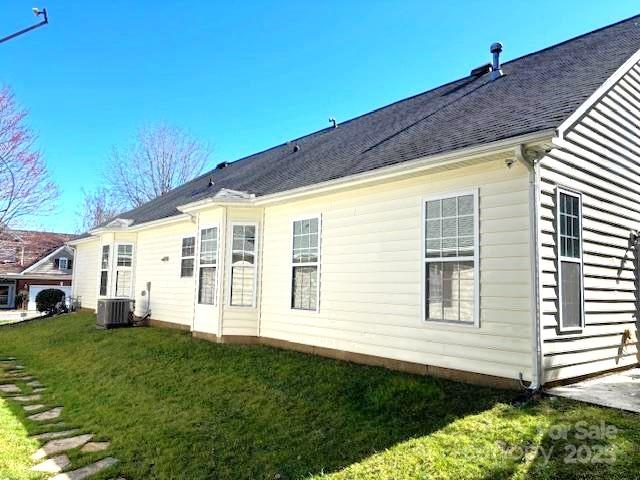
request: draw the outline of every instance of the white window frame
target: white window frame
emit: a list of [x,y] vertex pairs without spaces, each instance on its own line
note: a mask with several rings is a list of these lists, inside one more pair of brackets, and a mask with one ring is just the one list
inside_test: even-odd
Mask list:
[[[114,298],[132,298],[132,294],[134,287],[134,267],[133,269],[135,258],[135,245],[130,242],[121,242],[115,244],[113,259],[114,272],[113,293]],[[121,271],[127,271],[131,272],[130,284],[129,291],[127,295],[117,295],[117,288],[118,272]],[[120,246],[131,246],[131,266],[118,266],[118,258],[119,256],[118,251]]]
[[[228,280],[228,285],[226,289],[227,296],[226,307],[230,309],[240,309],[238,310],[255,309],[257,306],[257,284],[259,273],[259,262],[258,258],[260,249],[259,240],[259,224],[256,222],[246,221],[229,222],[230,227],[227,235],[228,241],[228,251],[226,254],[228,261],[228,265],[226,272]],[[254,269],[255,269],[253,282],[252,305],[242,306],[231,304],[232,294],[233,245],[233,226],[255,226],[254,263]]]
[[[180,242],[180,259],[178,269],[179,267],[179,278],[193,278],[196,274],[197,268],[196,263],[200,258],[196,259],[197,248],[198,244],[198,235],[189,234],[181,237]],[[189,238],[194,238],[193,251],[193,255],[189,256],[183,256],[182,252],[183,244],[184,239]],[[193,259],[194,262],[192,276],[182,276],[182,260]],[[213,228],[212,226],[208,228]]]
[[[98,288],[98,297],[101,298],[108,297],[110,289],[110,282],[112,274],[111,269],[111,263],[113,255],[113,250],[111,244],[101,244],[100,249],[99,263]],[[106,285],[105,294],[101,294],[101,280],[103,272],[107,272],[107,280]],[[103,257],[103,253],[104,247],[108,247],[108,252],[107,265],[104,269],[102,265]]]
[[[206,225],[201,225],[198,230],[196,235],[195,262],[194,274],[196,287],[195,296],[195,305],[202,307],[211,307],[218,306],[220,302],[219,296],[220,288],[220,228],[218,224],[208,224]],[[213,229],[212,228],[216,229],[216,264],[205,264],[204,267],[215,267],[215,275],[214,280],[215,284],[214,293],[214,303],[199,303],[200,281],[200,271],[201,265],[200,261],[201,247],[201,240],[202,230]]]
[[[421,221],[420,236],[421,266],[421,314],[422,324],[430,326],[439,325],[453,326],[465,328],[480,328],[480,247],[479,222],[480,218],[479,199],[479,188],[475,187],[468,190],[440,192],[421,197]],[[473,195],[474,201],[474,255],[472,256],[437,258],[426,258],[426,203],[429,201],[439,200],[467,195]],[[426,280],[427,264],[431,262],[443,262],[468,261],[473,259],[474,265],[474,297],[473,322],[466,322],[429,319],[426,318],[427,307],[426,290]]]
[[[58,260],[58,270],[68,270],[68,260],[70,260],[66,257],[60,257]],[[64,267],[63,269],[62,263],[64,260]]]
[[[557,271],[558,283],[557,287],[558,295],[558,330],[562,333],[574,333],[583,331],[585,324],[584,280],[583,243],[584,243],[583,230],[583,223],[582,219],[583,215],[582,197],[581,193],[559,185],[556,189],[556,226],[556,233],[555,237],[557,250]],[[581,308],[580,325],[573,327],[564,327],[562,316],[562,270],[561,266],[562,262],[568,262],[580,264],[580,302]],[[561,194],[573,197],[578,199],[578,205],[579,209],[578,222],[580,245],[579,251],[581,253],[579,258],[563,256],[561,252],[560,204],[560,198]]]
[[[289,294],[288,300],[289,306],[289,310],[296,313],[303,313],[316,314],[320,313],[320,295],[322,244],[322,215],[319,213],[295,216],[291,218],[290,225],[290,236],[289,247],[290,269]],[[318,219],[318,257],[317,262],[293,263],[293,257],[294,233],[294,223],[297,221],[307,220]],[[312,310],[293,308],[293,272],[295,267],[303,267],[306,266],[317,266],[316,310]]]

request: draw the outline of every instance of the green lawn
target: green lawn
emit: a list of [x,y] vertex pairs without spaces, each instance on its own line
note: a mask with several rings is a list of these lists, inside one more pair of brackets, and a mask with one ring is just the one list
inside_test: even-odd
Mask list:
[[[106,453],[122,460],[118,467],[96,478],[105,479],[120,473],[130,479],[324,479],[487,479],[514,478],[621,479],[640,478],[640,416],[564,401],[545,400],[532,407],[521,408],[509,405],[514,393],[409,375],[258,346],[219,345],[195,340],[183,332],[150,328],[96,331],[92,315],[76,314],[0,329],[0,356],[16,356],[38,379],[49,386],[45,400],[48,405],[64,405],[63,421],[112,440],[112,446]],[[37,431],[15,403],[0,400],[0,479],[40,479],[28,471],[28,458],[35,445],[26,435]],[[601,421],[618,429],[613,438],[578,440],[580,429],[571,428],[566,439],[555,440],[559,425],[574,425],[581,420],[597,426]],[[607,463],[565,463],[571,445],[581,446],[580,458],[604,445],[610,448],[600,456]],[[75,452],[71,459],[79,464],[105,455],[87,457]]]

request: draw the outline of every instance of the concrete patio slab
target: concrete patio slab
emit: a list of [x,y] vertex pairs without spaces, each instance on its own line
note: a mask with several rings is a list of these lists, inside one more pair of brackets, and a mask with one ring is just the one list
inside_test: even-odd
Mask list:
[[640,413],[640,367],[621,372],[588,379],[574,384],[555,387],[545,390],[548,394],[602,406]]

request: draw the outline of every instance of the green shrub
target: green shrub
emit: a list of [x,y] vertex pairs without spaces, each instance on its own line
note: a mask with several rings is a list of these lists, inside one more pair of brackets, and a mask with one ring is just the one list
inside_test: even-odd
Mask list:
[[65,298],[65,293],[61,290],[53,288],[49,289],[46,289],[39,292],[36,297],[36,307],[39,312],[45,312],[48,314],[52,314],[56,312],[56,305]]

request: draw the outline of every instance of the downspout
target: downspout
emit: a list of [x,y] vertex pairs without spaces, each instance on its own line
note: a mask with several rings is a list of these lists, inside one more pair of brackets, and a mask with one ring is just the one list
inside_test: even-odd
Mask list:
[[195,328],[196,306],[198,302],[198,288],[199,262],[197,265],[200,253],[200,213],[196,215],[191,215],[191,221],[196,224],[196,229],[194,237],[194,245],[198,246],[194,251],[194,278],[192,287],[192,291],[194,295],[192,305],[191,334],[193,335]]
[[531,281],[532,285],[531,308],[533,318],[532,353],[532,363],[533,369],[531,382],[528,388],[530,392],[535,393],[541,389],[542,381],[542,357],[541,334],[541,289],[540,260],[539,256],[541,250],[539,230],[540,196],[540,176],[539,161],[545,155],[536,150],[528,150],[521,144],[515,148],[515,158],[528,168],[529,172],[529,202],[532,207],[529,211],[530,247],[530,256],[532,260]]

